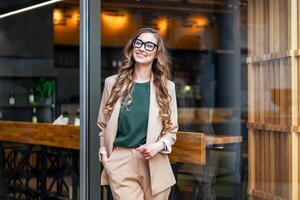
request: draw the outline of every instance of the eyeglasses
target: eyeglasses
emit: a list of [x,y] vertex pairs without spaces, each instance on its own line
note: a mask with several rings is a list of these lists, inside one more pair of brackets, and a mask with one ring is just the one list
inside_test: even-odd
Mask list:
[[145,49],[148,51],[153,51],[155,47],[157,47],[159,46],[151,42],[147,41],[148,42],[143,42],[142,40],[138,39],[134,39],[133,42],[133,46],[136,48],[140,48],[144,45],[145,45]]

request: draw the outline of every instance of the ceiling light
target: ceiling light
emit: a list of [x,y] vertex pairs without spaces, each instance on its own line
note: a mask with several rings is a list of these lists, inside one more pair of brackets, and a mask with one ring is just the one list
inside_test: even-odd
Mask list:
[[63,0],[50,0],[48,1],[34,5],[23,8],[13,11],[3,14],[0,14],[0,19],[3,18],[13,15],[24,12],[30,10],[45,6],[51,4],[61,1]]

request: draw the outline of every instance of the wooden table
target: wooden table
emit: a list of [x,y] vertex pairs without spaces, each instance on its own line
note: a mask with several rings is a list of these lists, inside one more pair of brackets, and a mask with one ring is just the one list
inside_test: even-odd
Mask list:
[[[70,149],[80,149],[80,127],[72,125],[55,125],[47,123],[37,123],[6,121],[0,121],[0,141],[16,142],[21,143],[30,144],[51,146],[56,147],[60,147]],[[202,133],[190,132],[183,132],[179,131],[177,134],[177,141],[173,147],[173,155],[177,154],[181,154],[185,151],[191,151],[195,150],[200,149],[208,145],[216,145],[234,143],[238,143],[242,142],[242,137],[240,136],[214,135],[215,136],[206,135]],[[205,157],[204,152],[206,151],[202,151],[202,158]],[[203,159],[199,162],[205,162]],[[174,159],[177,160],[177,159],[170,156]],[[191,160],[192,162],[196,160]]]
[[[44,123],[39,123],[35,124],[26,122],[0,121],[0,161],[2,164],[0,167],[0,195],[7,190],[1,190],[3,188],[13,188],[14,192],[21,193],[30,199],[32,198],[31,194],[39,195],[40,199],[49,199],[54,195],[68,197],[71,193],[74,200],[78,199],[79,173],[78,166],[79,160],[80,138],[80,127],[71,125],[55,125]],[[72,183],[72,189],[69,194],[65,194],[65,182],[71,179]],[[22,184],[15,188],[14,181],[20,179],[21,173],[23,180]],[[56,185],[50,192],[49,180]],[[60,174],[55,176],[52,174]]]
[[0,121],[0,141],[14,142],[28,144],[40,145],[44,145],[54,147],[59,147],[69,149],[75,149],[80,150],[80,127],[72,125],[55,125],[47,123],[34,123],[24,122],[4,121]]
[[233,144],[242,142],[242,136],[220,135],[207,135],[203,133],[197,132],[185,132],[179,131],[177,134],[177,141],[173,146],[171,155],[169,157],[172,162],[178,162],[195,164],[204,165],[206,164],[206,158],[207,148],[217,145]]

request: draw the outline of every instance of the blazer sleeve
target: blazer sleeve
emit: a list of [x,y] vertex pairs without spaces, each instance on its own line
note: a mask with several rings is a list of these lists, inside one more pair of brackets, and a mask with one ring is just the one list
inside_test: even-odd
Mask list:
[[160,153],[166,154],[170,154],[172,150],[172,145],[175,143],[176,139],[176,134],[178,130],[178,120],[177,105],[176,96],[175,85],[176,84],[172,83],[171,92],[170,94],[171,98],[170,106],[171,114],[170,118],[171,122],[171,127],[167,132],[163,131],[159,140],[160,141],[164,142],[166,146],[166,149],[163,149]]
[[[103,110],[107,101],[109,97],[109,82],[106,77],[104,87],[101,100],[98,116],[97,123],[97,125],[100,129],[99,136],[100,146],[99,153],[103,154],[107,154],[107,152],[104,143],[104,134],[107,122],[108,121],[107,114],[105,114]],[[101,156],[100,157],[101,159]]]

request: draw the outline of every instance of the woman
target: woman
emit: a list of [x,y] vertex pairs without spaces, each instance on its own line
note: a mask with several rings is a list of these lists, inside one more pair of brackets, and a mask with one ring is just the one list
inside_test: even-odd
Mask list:
[[167,200],[170,192],[171,186],[176,183],[167,154],[171,152],[172,146],[176,140],[176,133],[178,129],[177,114],[177,108],[175,90],[175,84],[169,80],[169,62],[165,46],[162,38],[157,31],[151,28],[143,28],[136,32],[124,48],[124,59],[123,64],[119,70],[118,74],[106,78],[97,123],[101,130],[99,134],[100,140],[99,159],[102,163],[104,167],[101,176],[101,185],[109,185],[111,189],[114,199],[129,200],[137,200],[150,199]]

